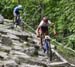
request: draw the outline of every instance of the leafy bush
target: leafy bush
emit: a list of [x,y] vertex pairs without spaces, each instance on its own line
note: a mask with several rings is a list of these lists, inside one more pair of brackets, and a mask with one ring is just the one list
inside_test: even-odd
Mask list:
[[13,9],[16,4],[17,3],[12,3],[12,1],[6,0],[2,0],[0,3],[0,13],[6,18],[11,19],[13,16]]

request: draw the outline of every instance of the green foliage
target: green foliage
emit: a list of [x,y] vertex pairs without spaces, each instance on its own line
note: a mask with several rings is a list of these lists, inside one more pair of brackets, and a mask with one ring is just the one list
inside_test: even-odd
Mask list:
[[58,51],[63,55],[68,58],[71,57],[71,58],[75,56],[75,52],[69,49],[67,48],[69,47],[65,47],[62,43],[57,42],[55,39],[51,39],[53,40],[51,41],[53,45],[54,44],[56,46]]
[[17,3],[12,3],[12,1],[10,0],[11,1],[7,0],[0,0],[0,13],[6,18],[11,19],[13,16],[13,9],[16,4]]
[[67,46],[65,47],[69,47],[75,50],[75,34],[73,34],[69,36],[64,39],[65,43],[63,44]]

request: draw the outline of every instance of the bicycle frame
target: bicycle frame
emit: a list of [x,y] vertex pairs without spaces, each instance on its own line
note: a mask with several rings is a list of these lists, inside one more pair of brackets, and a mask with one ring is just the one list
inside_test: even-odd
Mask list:
[[46,39],[44,41],[44,46],[43,44],[45,51],[44,49],[44,54],[47,50],[48,52],[50,41]]
[[24,24],[22,18],[20,16],[16,16],[18,17],[15,17],[14,25],[16,25],[16,27],[19,26],[23,29],[21,30],[24,30]]
[[[44,53],[47,52],[47,55],[50,61],[52,61],[52,52],[51,48],[50,39],[49,35],[45,35],[43,42],[42,40],[43,44],[43,47]],[[49,38],[46,38],[47,37]]]

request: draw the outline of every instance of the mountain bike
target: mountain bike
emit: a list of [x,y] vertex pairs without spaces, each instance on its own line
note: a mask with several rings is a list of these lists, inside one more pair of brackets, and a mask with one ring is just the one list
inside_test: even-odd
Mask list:
[[43,35],[45,36],[41,35],[41,42],[44,53],[46,52],[48,57],[51,62],[52,60],[52,52],[50,40],[51,40],[49,35]]
[[13,22],[13,24],[11,24],[11,28],[13,29],[18,26],[20,26],[23,31],[24,29],[24,24],[23,17],[25,17],[25,16],[24,14],[22,18],[22,16],[18,16],[16,17],[18,18],[14,17]]
[[15,23],[16,27],[19,26],[20,26],[23,31],[24,29],[24,25],[23,21],[21,17],[18,17]]

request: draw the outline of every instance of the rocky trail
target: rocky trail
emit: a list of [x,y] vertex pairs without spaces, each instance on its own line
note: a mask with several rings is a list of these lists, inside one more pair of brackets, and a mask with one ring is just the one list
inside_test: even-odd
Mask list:
[[8,26],[12,24],[5,22],[4,24],[0,24],[0,67],[73,67],[75,66],[70,66],[68,63],[56,50],[52,49],[53,53],[53,60],[51,61],[49,61],[49,59],[46,54],[44,54],[42,50],[38,48],[37,44],[38,45],[39,45],[38,42],[39,42],[35,35],[35,34],[32,33],[27,31],[22,31],[20,27],[18,27],[14,29],[10,29],[10,26]]

